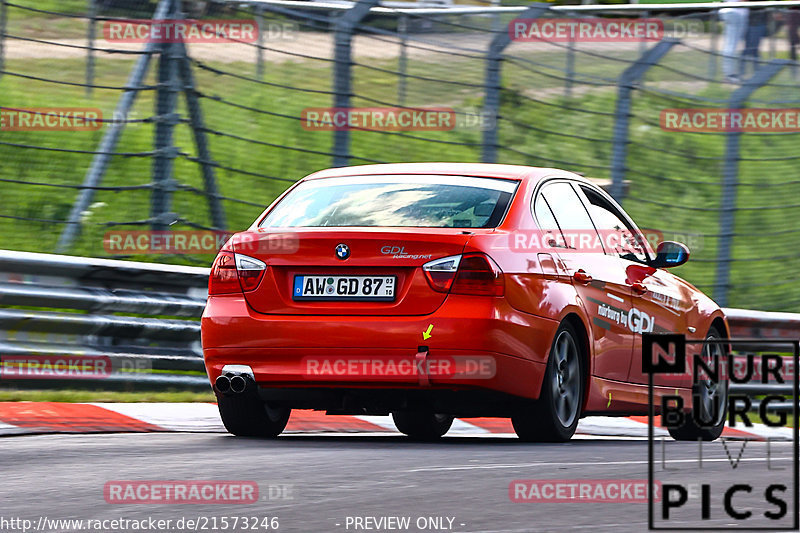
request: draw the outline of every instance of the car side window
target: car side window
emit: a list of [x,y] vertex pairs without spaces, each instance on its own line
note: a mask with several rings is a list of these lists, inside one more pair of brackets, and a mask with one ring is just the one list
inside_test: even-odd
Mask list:
[[564,248],[564,240],[557,222],[554,217],[552,212],[543,195],[538,194],[534,203],[534,211],[539,228],[544,234],[555,238],[546,244],[549,246]]
[[568,182],[555,182],[542,186],[541,194],[547,202],[558,225],[562,231],[568,247],[577,248],[583,242],[597,242],[597,234],[591,219],[577,193]]
[[543,195],[538,194],[534,204],[534,211],[540,230],[552,230],[557,231],[560,229]]
[[588,187],[579,186],[588,201],[588,208],[592,219],[602,237],[607,252],[627,260],[643,263],[647,263],[648,257],[646,250],[643,246],[640,233],[627,223],[616,213],[616,209],[603,197]]

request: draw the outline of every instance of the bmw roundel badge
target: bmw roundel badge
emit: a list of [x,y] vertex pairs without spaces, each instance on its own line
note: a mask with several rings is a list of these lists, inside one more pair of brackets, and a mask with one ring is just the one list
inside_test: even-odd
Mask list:
[[349,258],[350,254],[351,254],[350,249],[346,244],[338,244],[335,249],[336,257],[341,260],[345,260]]

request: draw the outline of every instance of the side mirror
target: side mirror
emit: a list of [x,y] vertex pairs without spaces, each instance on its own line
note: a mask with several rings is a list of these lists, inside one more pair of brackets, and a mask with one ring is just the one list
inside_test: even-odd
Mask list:
[[656,251],[656,258],[649,265],[655,268],[669,268],[679,266],[687,262],[689,258],[690,252],[687,246],[679,242],[665,241],[659,244]]

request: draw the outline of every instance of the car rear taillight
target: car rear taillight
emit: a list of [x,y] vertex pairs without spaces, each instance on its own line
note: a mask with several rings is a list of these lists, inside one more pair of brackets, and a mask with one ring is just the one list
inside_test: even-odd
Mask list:
[[264,262],[254,258],[240,254],[235,254],[236,264],[236,269],[238,273],[239,280],[242,290],[245,292],[253,290],[257,288],[266,270],[267,266]]
[[455,279],[462,256],[456,255],[434,260],[424,264],[423,269],[430,286],[436,291],[441,292],[449,292]]
[[504,292],[504,280],[503,273],[490,257],[483,254],[474,253],[464,255],[459,266],[456,278],[451,289],[451,294],[462,294],[496,296],[502,296]]
[[449,292],[453,294],[500,296],[504,295],[504,280],[502,271],[489,256],[479,253],[469,253],[464,255],[452,256],[436,260],[423,264],[423,270],[431,287],[438,292]]
[[210,274],[208,291],[209,295],[238,293],[255,289],[260,282],[266,270],[266,264],[257,259],[227,251],[221,251],[213,263]]
[[232,252],[222,251],[217,256],[212,266],[209,281],[208,291],[210,295],[241,292],[235,265],[235,254]]

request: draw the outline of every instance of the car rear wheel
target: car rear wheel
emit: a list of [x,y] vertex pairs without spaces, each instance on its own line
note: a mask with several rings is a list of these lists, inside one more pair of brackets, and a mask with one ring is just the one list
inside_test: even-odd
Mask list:
[[[700,380],[692,387],[692,413],[685,412],[684,421],[679,427],[667,428],[673,439],[681,441],[695,441],[699,440],[712,441],[718,438],[723,431],[727,413],[728,391],[728,381],[723,381],[716,383],[709,379],[707,380]],[[714,359],[718,357],[721,368],[726,364],[725,354],[725,348],[723,344],[705,344],[703,348],[703,357],[710,368],[714,369]],[[712,327],[706,336],[706,340],[718,339],[722,338],[716,328]],[[695,419],[694,410],[699,410],[697,417],[701,420],[699,425]]]
[[575,330],[570,324],[565,322],[560,325],[551,348],[539,399],[521,408],[519,412],[512,417],[512,424],[519,438],[527,442],[566,442],[574,435],[580,416],[580,412],[584,394],[584,380],[583,360],[579,338]]
[[285,429],[291,412],[289,408],[271,406],[262,401],[254,394],[241,394],[228,396],[222,395],[217,396],[219,412],[225,428],[232,434],[238,436],[275,438]]
[[392,412],[392,415],[395,425],[400,432],[415,440],[434,440],[439,438],[448,432],[455,417],[447,415],[426,412],[408,411]]

